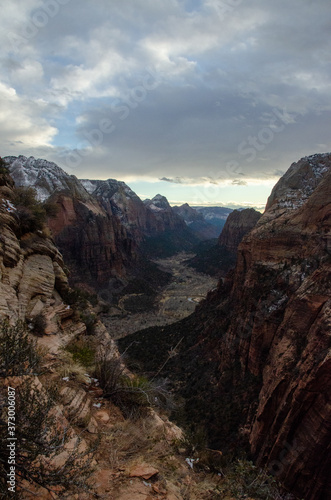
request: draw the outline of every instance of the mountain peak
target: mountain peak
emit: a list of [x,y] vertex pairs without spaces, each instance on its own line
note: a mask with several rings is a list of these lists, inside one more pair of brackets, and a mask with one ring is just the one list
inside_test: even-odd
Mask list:
[[167,210],[167,211],[171,210],[171,207],[166,197],[159,194],[156,194],[152,199],[148,199],[144,201],[145,205],[150,209],[155,212],[163,211]]
[[55,163],[42,159],[37,159],[32,156],[28,157],[21,155],[17,157],[9,155],[3,159],[7,163],[11,175],[17,186],[31,186],[36,190],[37,198],[41,201],[48,199],[55,191],[74,190],[82,197],[84,198],[88,195],[75,176],[68,174]]

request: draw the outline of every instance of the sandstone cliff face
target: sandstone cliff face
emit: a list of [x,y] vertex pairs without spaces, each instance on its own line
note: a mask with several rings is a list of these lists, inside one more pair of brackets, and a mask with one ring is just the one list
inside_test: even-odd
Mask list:
[[42,200],[49,199],[57,205],[58,211],[56,217],[49,219],[48,223],[59,249],[63,255],[66,263],[71,272],[71,283],[85,283],[96,289],[106,289],[113,278],[125,278],[135,264],[137,257],[137,245],[120,219],[87,192],[83,185],[76,177],[67,174],[55,164],[42,160],[22,156],[4,158],[17,185],[32,186],[36,189],[38,198]]
[[16,208],[11,202],[13,182],[5,182],[0,188],[0,316],[9,318],[14,321],[18,319],[25,320],[32,320],[42,312],[48,311],[62,303],[59,293],[68,288],[67,279],[63,269],[63,260],[61,254],[49,238],[41,231],[31,234],[26,234],[21,240],[17,236],[17,220],[15,216]]
[[48,224],[54,234],[56,243],[61,251],[65,261],[71,271],[71,278],[74,283],[86,283],[95,288],[106,288],[112,278],[125,278],[136,261],[137,255],[136,250],[137,246],[129,236],[125,228],[116,217],[111,217],[93,200],[88,204],[80,199],[60,194],[53,198],[59,208],[58,215],[54,218],[50,219]]
[[121,223],[132,236],[135,241],[140,243],[145,235],[155,234],[161,230],[158,226],[157,220],[151,211],[147,209],[145,205],[137,195],[123,182],[111,179],[105,181],[95,180],[82,180],[81,182],[86,189],[100,204],[109,215],[117,216]]
[[[179,383],[180,391],[187,399],[187,409],[191,419],[204,424],[209,432],[210,442],[219,449],[238,448],[243,437],[248,439],[251,451],[258,464],[267,466],[270,472],[291,492],[308,500],[326,499],[331,488],[330,477],[331,407],[330,403],[331,353],[331,249],[330,245],[331,223],[331,154],[305,158],[294,164],[276,186],[269,200],[266,211],[252,231],[244,238],[239,247],[236,267],[197,309],[194,316],[159,332],[153,329],[128,337],[122,345],[137,339],[142,343],[132,355],[143,359],[142,349],[158,335],[160,360],[163,348],[165,360],[168,351],[181,341],[179,357],[169,361],[165,372]],[[156,368],[150,360],[145,366],[152,370]]]
[[[259,464],[269,464],[269,468],[289,490],[307,499],[325,498],[329,487],[330,442],[331,432],[330,420],[331,410],[329,395],[331,376],[331,298],[330,289],[331,271],[330,248],[331,212],[331,155],[318,155],[301,160],[291,168],[274,189],[268,203],[266,212],[256,226],[240,244],[236,269],[233,278],[229,278],[227,299],[221,286],[213,301],[230,322],[220,347],[220,370],[227,370],[232,365],[234,354],[240,362],[239,379],[251,374],[259,380],[256,384],[258,396],[249,400],[251,407],[247,414],[245,423],[252,451]],[[218,318],[215,326],[224,327],[224,319]],[[232,315],[226,314],[226,308],[232,309]]]
[[236,210],[230,213],[226,221],[223,229],[219,237],[218,244],[224,247],[231,252],[237,252],[238,247],[244,236],[256,225],[262,214],[254,209],[245,209],[240,211]]

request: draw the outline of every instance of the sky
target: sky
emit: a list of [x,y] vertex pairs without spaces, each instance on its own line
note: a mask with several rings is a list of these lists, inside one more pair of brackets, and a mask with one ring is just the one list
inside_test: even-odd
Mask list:
[[22,155],[48,159],[79,178],[124,180],[143,200],[161,192],[173,204],[244,206],[263,207],[274,184],[292,163],[307,155],[331,151],[330,127],[331,123],[331,0],[132,0],[0,0],[0,156]]

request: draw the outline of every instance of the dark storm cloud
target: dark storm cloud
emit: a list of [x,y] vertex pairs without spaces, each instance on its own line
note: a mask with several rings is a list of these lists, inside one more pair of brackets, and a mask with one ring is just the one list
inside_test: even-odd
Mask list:
[[[19,0],[15,10],[11,2],[4,6],[2,14],[4,26],[1,36],[3,54],[0,87],[2,151],[6,154],[24,154],[45,155],[82,177],[90,176],[128,178],[147,177],[180,184],[215,183],[230,180],[235,185],[242,185],[251,179],[272,180],[300,156],[331,148],[329,129],[331,109],[330,99],[331,43],[329,35],[331,12],[329,0],[262,1],[234,2],[225,0],[183,1],[142,0],[83,2],[76,0]],[[50,3],[58,6],[51,15]],[[17,151],[18,140],[24,148]]]

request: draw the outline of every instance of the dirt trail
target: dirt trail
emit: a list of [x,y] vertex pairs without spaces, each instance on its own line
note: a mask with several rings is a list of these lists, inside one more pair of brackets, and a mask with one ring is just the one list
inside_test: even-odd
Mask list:
[[215,287],[217,283],[217,279],[198,272],[184,264],[184,261],[194,256],[194,254],[181,253],[172,257],[164,259],[159,259],[153,262],[158,264],[160,268],[172,274],[172,280],[161,292],[156,300],[154,309],[148,311],[136,313],[132,313],[119,309],[107,315],[103,315],[102,320],[107,327],[113,338],[117,339],[144,328],[169,324],[184,318],[193,312],[196,306],[206,295],[209,290]]

